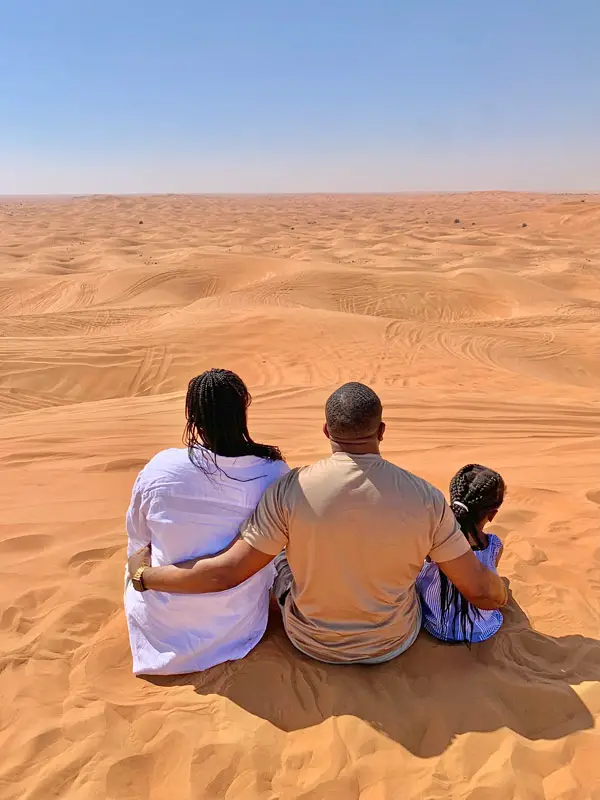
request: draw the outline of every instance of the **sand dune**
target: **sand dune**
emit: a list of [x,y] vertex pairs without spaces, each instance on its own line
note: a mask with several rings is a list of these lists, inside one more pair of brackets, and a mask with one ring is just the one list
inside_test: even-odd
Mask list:
[[[600,415],[600,197],[482,193],[471,195],[267,197],[112,197],[0,202],[0,504],[0,628],[3,640],[0,655],[0,797],[10,800],[82,799],[359,799],[587,800],[600,797]],[[423,636],[401,660],[378,668],[336,668],[311,662],[292,650],[275,616],[264,641],[247,659],[197,675],[151,682],[132,678],[121,600],[125,543],[123,519],[134,475],[153,453],[180,441],[186,380],[209,366],[227,366],[243,374],[255,396],[250,422],[258,438],[279,442],[292,465],[317,458],[327,451],[320,429],[324,399],[336,385],[351,378],[371,383],[383,397],[388,425],[384,454],[445,488],[454,470],[476,460],[501,470],[510,492],[495,528],[505,541],[504,570],[517,602],[496,639],[472,649],[444,647]]]

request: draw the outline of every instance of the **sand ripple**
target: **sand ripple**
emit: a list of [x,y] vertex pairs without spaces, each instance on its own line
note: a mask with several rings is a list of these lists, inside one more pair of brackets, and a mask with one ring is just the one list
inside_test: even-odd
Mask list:
[[[600,199],[592,197],[484,194],[410,197],[92,198],[0,203],[0,465],[1,637],[0,796],[6,800],[175,798],[356,799],[587,800],[600,797],[600,547],[598,541],[600,514]],[[505,474],[510,494],[496,526],[506,545],[503,570],[517,600],[498,638],[473,649],[443,647],[424,637],[399,661],[376,669],[330,667],[309,662],[291,648],[275,618],[263,643],[244,661],[185,678],[145,681],[132,678],[121,601],[124,548],[123,517],[134,474],[157,449],[178,444],[182,428],[183,394],[188,377],[216,364],[240,371],[253,389],[252,426],[258,437],[279,442],[293,465],[319,457],[327,451],[320,430],[323,401],[334,386],[349,378],[369,382],[383,395],[388,425],[385,455],[445,487],[454,469],[471,460],[487,462]]]

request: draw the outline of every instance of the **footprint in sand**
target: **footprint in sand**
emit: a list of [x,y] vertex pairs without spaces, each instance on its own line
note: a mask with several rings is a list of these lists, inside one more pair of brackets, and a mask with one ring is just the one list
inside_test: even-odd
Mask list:
[[511,552],[522,562],[531,566],[537,566],[537,565],[548,561],[548,557],[544,551],[527,541],[518,541],[511,544]]
[[122,549],[121,545],[85,550],[75,554],[69,559],[68,564],[69,569],[77,570],[81,576],[87,574],[100,562],[106,561],[118,551]]
[[600,507],[600,491],[593,491],[591,490],[586,493],[586,499],[593,503],[599,505]]

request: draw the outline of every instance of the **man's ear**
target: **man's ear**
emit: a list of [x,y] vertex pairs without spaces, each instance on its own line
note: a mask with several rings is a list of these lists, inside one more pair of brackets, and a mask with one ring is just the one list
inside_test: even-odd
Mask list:
[[386,424],[382,421],[379,426],[378,431],[378,440],[380,443],[383,439],[386,428]]
[[326,422],[323,426],[323,432],[326,437],[326,438],[331,439],[328,428],[328,427]]

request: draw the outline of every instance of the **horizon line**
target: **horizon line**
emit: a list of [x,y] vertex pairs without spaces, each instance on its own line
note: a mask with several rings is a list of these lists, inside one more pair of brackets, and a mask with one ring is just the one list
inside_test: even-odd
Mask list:
[[234,192],[175,192],[171,191],[141,192],[84,192],[28,193],[20,194],[16,193],[0,194],[0,200],[15,199],[47,199],[57,198],[72,199],[108,197],[175,197],[179,196],[196,197],[316,197],[337,196],[341,197],[364,196],[390,197],[397,196],[432,195],[502,194],[533,195],[550,196],[554,195],[573,196],[587,196],[600,195],[600,189],[576,191],[570,190],[500,189],[432,189],[430,190],[368,191],[328,191],[250,192],[246,191]]

